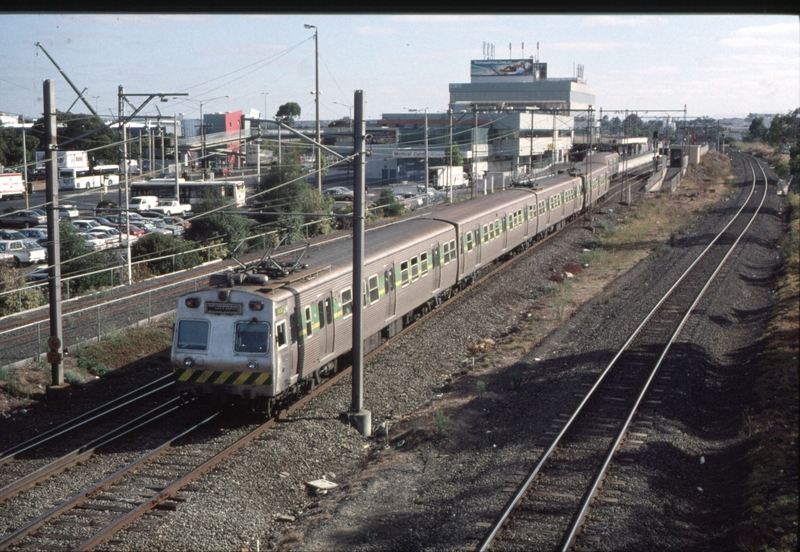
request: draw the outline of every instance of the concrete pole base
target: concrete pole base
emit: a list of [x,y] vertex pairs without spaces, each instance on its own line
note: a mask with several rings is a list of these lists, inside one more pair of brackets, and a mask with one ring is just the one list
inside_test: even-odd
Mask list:
[[61,385],[51,385],[46,387],[46,395],[49,400],[61,400],[69,398],[71,391],[71,387],[69,383],[65,383]]
[[372,432],[371,411],[366,410],[362,410],[358,412],[352,412],[348,414],[349,421],[352,427],[358,430],[364,437],[370,437]]

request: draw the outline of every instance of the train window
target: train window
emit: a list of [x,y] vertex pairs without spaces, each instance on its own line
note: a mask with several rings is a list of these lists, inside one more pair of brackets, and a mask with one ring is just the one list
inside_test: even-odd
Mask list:
[[181,320],[178,325],[178,333],[177,346],[179,349],[200,350],[206,350],[208,347],[208,340],[209,324],[207,321],[189,320]]
[[325,312],[327,324],[331,324],[332,323],[333,315],[332,310],[331,299],[327,297],[324,301]]
[[344,319],[345,318],[351,315],[353,311],[353,307],[352,290],[349,288],[342,291],[341,298],[341,306]]
[[411,274],[411,282],[416,281],[419,277],[419,260],[416,256],[411,258],[410,262]]
[[450,260],[455,260],[457,255],[456,243],[456,239],[450,241]]
[[490,240],[492,236],[490,235],[488,225],[483,225],[482,229],[481,230],[481,238],[482,242],[488,241]]
[[441,265],[440,264],[439,248],[438,247],[433,249],[432,254],[432,268],[434,268]]
[[306,337],[312,337],[313,331],[312,310],[310,306],[306,306],[304,312],[305,329]]
[[443,261],[442,259],[443,264],[445,264],[449,263],[451,259],[450,254],[450,243],[446,242],[445,242],[442,247],[443,255]]
[[269,324],[264,322],[236,322],[235,335],[234,351],[241,353],[265,353],[268,351],[269,337]]
[[427,275],[429,269],[428,260],[428,252],[424,252],[420,254],[420,267],[421,277]]
[[400,263],[401,283],[401,287],[404,287],[408,285],[410,281],[409,278],[409,265],[408,261],[404,261]]
[[298,338],[298,334],[297,319],[294,313],[290,315],[289,322],[291,335],[291,339],[292,343],[296,342]]
[[369,304],[379,301],[379,284],[377,275],[374,275],[369,278],[368,284],[369,294]]
[[319,301],[317,305],[319,323],[320,329],[325,327],[325,320],[324,305],[323,301]]
[[286,324],[285,320],[277,323],[275,328],[276,334],[276,344],[277,348],[281,348],[287,345]]
[[392,271],[387,269],[384,273],[384,290],[385,294],[389,294],[392,288],[391,289],[392,281],[391,277]]
[[538,208],[539,206],[539,214],[543,214],[542,215],[546,212],[546,201],[542,200],[543,201],[539,201]]
[[499,237],[501,233],[501,221],[499,220],[495,220],[494,225],[494,229],[495,235]]
[[474,240],[474,236],[472,231],[468,231],[466,235],[466,251],[468,252],[472,250],[475,246]]

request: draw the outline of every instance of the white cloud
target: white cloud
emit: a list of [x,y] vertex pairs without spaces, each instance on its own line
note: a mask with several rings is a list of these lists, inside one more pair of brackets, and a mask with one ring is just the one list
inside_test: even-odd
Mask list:
[[604,42],[556,42],[558,43],[547,44],[547,49],[554,51],[592,51],[601,52],[627,50],[637,48],[649,48],[649,44],[640,43]]
[[602,16],[592,16],[587,18],[583,26],[639,26],[656,24],[668,21],[667,18],[660,16],[627,16],[606,15]]
[[796,20],[794,23],[781,23],[768,25],[745,27],[736,30],[731,33],[735,36],[744,37],[758,37],[763,36],[771,38],[777,35],[788,34],[793,34],[796,36],[800,29]]
[[430,23],[434,24],[447,23],[459,23],[463,24],[473,22],[494,20],[494,16],[488,15],[470,15],[448,14],[427,15],[421,14],[414,14],[412,15],[399,15],[391,16],[390,19],[400,22],[413,23]]
[[393,28],[385,27],[363,26],[355,28],[354,32],[355,34],[367,36],[396,34],[397,30]]

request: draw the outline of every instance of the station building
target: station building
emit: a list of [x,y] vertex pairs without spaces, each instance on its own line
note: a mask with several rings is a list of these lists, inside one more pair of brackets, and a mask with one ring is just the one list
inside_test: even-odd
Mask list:
[[596,93],[583,79],[581,66],[575,78],[547,78],[547,64],[529,59],[471,60],[470,83],[450,83],[448,111],[444,113],[423,112],[383,114],[376,127],[367,129],[369,146],[371,153],[365,173],[369,183],[393,184],[404,181],[424,182],[426,128],[429,183],[449,162],[449,144],[456,144],[463,160],[463,170],[468,180],[476,180],[491,174],[502,174],[509,178],[520,173],[529,174],[567,159],[574,142],[576,124],[583,120],[585,143],[591,143],[591,136],[597,127],[585,123],[592,119]]

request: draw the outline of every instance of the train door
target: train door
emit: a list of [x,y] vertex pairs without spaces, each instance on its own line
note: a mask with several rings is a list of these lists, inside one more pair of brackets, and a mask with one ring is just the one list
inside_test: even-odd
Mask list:
[[320,357],[326,357],[334,351],[334,340],[333,313],[332,292],[318,295],[315,302],[316,320],[318,326],[320,349]]
[[289,385],[290,378],[296,373],[294,361],[294,349],[296,345],[296,333],[292,328],[292,322],[293,318],[288,307],[285,303],[284,305],[275,305],[274,332],[274,380],[273,384],[274,388],[274,392],[279,392]]
[[392,263],[385,266],[383,272],[383,279],[384,293],[387,298],[387,319],[390,319],[396,315],[396,296],[397,296],[395,288],[395,268],[393,263]]
[[430,276],[433,280],[432,285],[432,289],[437,290],[441,287],[441,271],[440,246],[438,242],[432,245],[429,251],[428,264]]

